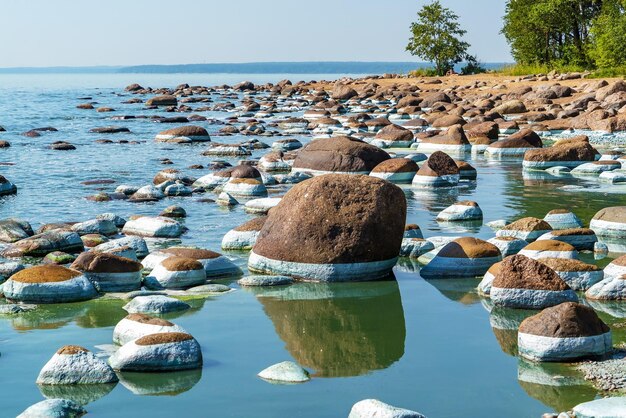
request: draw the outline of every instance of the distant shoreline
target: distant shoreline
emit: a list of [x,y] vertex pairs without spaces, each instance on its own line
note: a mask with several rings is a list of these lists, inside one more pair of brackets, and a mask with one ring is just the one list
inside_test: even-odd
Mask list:
[[[198,74],[372,74],[395,73],[404,74],[416,69],[429,67],[431,64],[424,62],[374,62],[343,61],[339,62],[272,62],[238,63],[192,64],[168,65],[109,66],[73,67],[68,66],[54,67],[14,67],[0,68],[0,74],[130,74],[134,73],[157,74],[173,74],[177,73]],[[508,63],[486,63],[485,66],[489,69],[499,69]]]

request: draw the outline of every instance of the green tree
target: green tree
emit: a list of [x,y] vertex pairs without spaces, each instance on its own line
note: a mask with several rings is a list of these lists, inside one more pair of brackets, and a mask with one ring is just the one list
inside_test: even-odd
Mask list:
[[424,6],[418,13],[418,21],[411,24],[411,30],[412,36],[406,48],[412,55],[417,56],[434,63],[437,74],[443,75],[457,63],[464,59],[470,45],[460,39],[467,32],[459,26],[457,15],[449,9],[442,6],[439,0],[436,0]]
[[512,54],[516,61],[523,64],[539,64],[552,65],[557,64],[587,66],[594,63],[589,54],[591,42],[590,31],[594,19],[601,13],[603,0],[507,0],[506,9],[502,31],[510,45]]
[[623,66],[626,62],[626,20],[626,1],[622,0],[610,0],[604,2],[601,14],[595,19],[591,28],[592,46],[590,50],[590,55],[595,61],[596,66],[600,68],[616,67]]

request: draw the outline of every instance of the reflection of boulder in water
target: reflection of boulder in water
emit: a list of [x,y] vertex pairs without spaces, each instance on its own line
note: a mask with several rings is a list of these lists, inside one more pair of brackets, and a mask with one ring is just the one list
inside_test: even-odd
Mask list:
[[607,245],[609,253],[615,253],[612,255],[618,256],[626,253],[626,239],[622,239],[602,236],[603,237],[598,237],[598,241]]
[[518,330],[519,326],[524,319],[537,313],[536,311],[514,309],[496,306],[492,307],[489,319],[494,334],[503,352],[512,356],[517,356],[518,352]]
[[436,220],[437,224],[442,231],[446,233],[450,233],[461,234],[467,233],[474,234],[479,232],[482,226],[483,222],[482,220],[476,221],[442,221]]
[[406,332],[404,314],[398,284],[394,281],[354,283],[299,283],[280,290],[255,291],[267,314],[274,324],[277,334],[286,344],[287,349],[299,364],[315,371],[315,376],[325,377],[355,376],[388,367],[403,356]]
[[495,337],[503,352],[514,357],[518,354],[518,330],[500,329],[492,327],[493,332]]
[[459,194],[459,187],[439,187],[437,188],[413,188],[407,191],[406,194],[407,202],[412,198],[422,205],[423,205],[426,210],[433,212],[438,212],[457,202]]
[[65,385],[38,385],[40,391],[45,398],[50,399],[55,399],[55,398],[71,400],[81,405],[86,405],[96,401],[110,393],[117,384],[118,383],[102,384],[87,384]]
[[119,372],[118,376],[121,384],[134,394],[144,396],[176,396],[189,390],[195,386],[200,380],[202,376],[202,369],[195,369],[183,371],[162,373]]
[[39,304],[34,310],[18,314],[10,317],[13,328],[18,331],[23,331],[37,329],[57,329],[66,325],[72,321],[77,317],[84,315],[87,310],[87,302],[78,302],[76,303],[50,304]]
[[413,273],[419,272],[420,266],[419,262],[415,258],[405,257],[400,257],[398,260],[395,268],[400,272]]
[[597,392],[592,386],[586,383],[578,371],[571,367],[558,363],[537,363],[520,360],[518,366],[518,381],[520,385],[528,395],[538,400],[555,411],[558,412],[571,410],[577,404],[595,399]]
[[447,278],[445,279],[432,279],[426,280],[427,283],[433,286],[443,295],[447,298],[453,301],[459,302],[465,305],[470,305],[481,302],[481,299],[476,290],[476,288],[480,280],[473,278]]
[[75,319],[77,324],[77,325],[83,328],[98,328],[115,326],[128,313],[121,308],[126,304],[126,300],[105,298],[99,298],[86,303],[87,307],[85,314]]
[[604,313],[609,315],[615,318],[626,318],[626,301],[620,300],[617,301],[599,300],[586,299],[585,302],[596,311]]

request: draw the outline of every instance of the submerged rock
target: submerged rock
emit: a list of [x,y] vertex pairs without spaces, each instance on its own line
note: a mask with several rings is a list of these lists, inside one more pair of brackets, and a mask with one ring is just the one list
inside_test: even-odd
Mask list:
[[161,295],[154,295],[150,296],[138,296],[134,298],[122,308],[129,313],[162,314],[181,311],[189,309],[190,305],[177,299]]
[[87,412],[82,406],[70,400],[64,399],[46,399],[48,400],[41,401],[31,406],[21,413],[17,418],[78,418],[86,414]]
[[417,412],[392,406],[375,399],[365,399],[354,404],[349,414],[348,418],[425,418],[423,415]]
[[296,363],[289,361],[283,361],[285,362],[278,363],[267,368],[258,373],[258,376],[265,380],[277,383],[302,383],[310,380],[309,373]]

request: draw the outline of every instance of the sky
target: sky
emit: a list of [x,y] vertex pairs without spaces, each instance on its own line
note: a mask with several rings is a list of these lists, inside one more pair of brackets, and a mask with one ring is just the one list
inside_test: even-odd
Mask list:
[[[404,51],[408,40],[410,23],[415,20],[418,9],[428,1],[424,0],[116,0],[95,1],[75,0],[1,0],[0,47],[0,67],[94,66],[115,65],[258,62],[269,61],[421,61]],[[499,34],[506,0],[442,0],[443,5],[458,13],[463,28],[467,30],[465,38],[472,46],[470,50],[483,62],[508,62],[512,60],[504,37]]]

